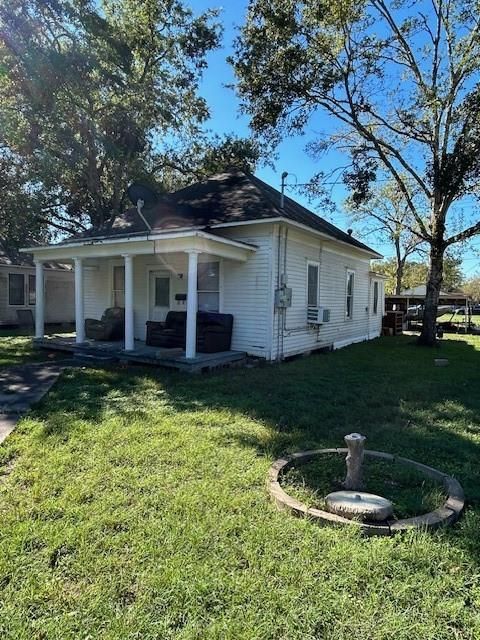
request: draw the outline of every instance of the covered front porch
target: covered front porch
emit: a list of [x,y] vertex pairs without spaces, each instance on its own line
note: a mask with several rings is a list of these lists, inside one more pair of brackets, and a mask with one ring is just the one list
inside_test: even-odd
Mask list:
[[35,341],[36,347],[53,351],[59,351],[72,354],[76,358],[82,359],[86,362],[105,363],[112,363],[117,362],[143,364],[164,367],[194,373],[241,365],[247,359],[244,352],[231,350],[213,353],[197,353],[194,358],[187,358],[184,350],[175,348],[164,349],[146,345],[143,341],[135,340],[133,350],[125,351],[123,343],[116,341],[99,341],[86,339],[82,344],[77,344],[74,334],[70,336],[60,335],[49,335]]
[[[112,353],[130,361],[167,362],[174,361],[178,364],[199,365],[203,362],[227,359],[228,352],[233,362],[241,357],[235,349],[214,353],[198,353],[197,328],[197,311],[228,313],[223,304],[224,271],[231,265],[245,263],[255,250],[253,246],[197,230],[182,232],[166,232],[139,237],[98,239],[77,241],[60,245],[35,248],[37,306],[35,321],[35,336],[37,345],[86,353],[94,349],[98,353]],[[45,338],[43,263],[49,260],[72,261],[75,268],[75,335],[68,338],[63,337]],[[169,311],[182,311],[185,318],[185,342],[182,349],[164,351],[145,344],[146,321],[163,322]],[[87,340],[85,333],[85,320],[89,318],[100,319],[104,311],[111,307],[123,307],[125,316],[123,341],[105,342]]]

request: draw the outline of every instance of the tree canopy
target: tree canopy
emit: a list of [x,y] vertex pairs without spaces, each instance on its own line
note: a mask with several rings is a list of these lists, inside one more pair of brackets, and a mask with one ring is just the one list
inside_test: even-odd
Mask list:
[[[351,216],[352,224],[357,226],[362,237],[368,240],[373,237],[378,241],[391,246],[395,254],[392,264],[395,264],[395,285],[391,293],[399,294],[404,285],[403,281],[407,262],[412,256],[424,254],[426,245],[414,231],[415,224],[405,198],[393,181],[388,181],[373,189],[372,196],[361,202],[355,202],[353,198],[347,199],[346,206]],[[410,198],[416,202],[417,192],[409,185]],[[426,273],[422,284],[426,282]],[[420,204],[417,205],[420,214]]]
[[[390,258],[374,264],[374,270],[387,276],[388,280],[385,283],[385,290],[387,294],[395,295],[399,294],[403,290],[413,288],[420,285],[425,285],[428,275],[429,266],[427,261],[413,260],[406,260],[403,269],[400,292],[397,287],[397,262],[395,258]],[[461,260],[454,256],[446,256],[444,263],[444,275],[442,289],[447,292],[462,289],[464,280],[461,268]]]
[[480,303],[480,275],[476,275],[466,280],[463,285],[463,290],[472,298],[475,303]]
[[203,129],[209,107],[199,93],[199,82],[206,63],[206,54],[218,45],[221,31],[215,10],[196,16],[183,0],[142,0],[0,0],[0,163],[9,169],[2,178],[18,196],[0,204],[0,224],[9,229],[22,226],[22,215],[34,227],[55,229],[62,233],[68,233],[109,220],[126,206],[126,188],[132,180],[146,180],[160,190],[179,186],[211,166],[233,161],[254,164],[259,154],[253,144],[230,137],[210,139]]
[[[371,184],[380,179],[391,178],[404,198],[413,222],[410,231],[429,246],[430,262],[422,342],[431,345],[435,340],[436,309],[442,279],[444,254],[449,247],[480,232],[480,220],[477,214],[464,223],[453,214],[452,204],[478,192],[480,160],[480,29],[478,0],[355,0],[331,3],[326,0],[251,0],[246,22],[241,31],[232,60],[238,79],[238,89],[255,131],[274,142],[287,135],[304,132],[313,114],[320,111],[339,126],[333,131],[331,126],[309,145],[319,158],[333,146],[349,155],[349,166],[343,170],[343,181],[351,188],[353,201],[359,204],[371,197]],[[423,202],[420,210],[411,195],[410,184],[414,186]]]

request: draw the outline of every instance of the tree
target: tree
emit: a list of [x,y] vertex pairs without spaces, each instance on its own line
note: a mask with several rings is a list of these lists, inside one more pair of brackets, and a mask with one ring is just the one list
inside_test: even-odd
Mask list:
[[[356,204],[352,199],[347,200],[347,210],[351,212],[352,223],[361,224],[361,236],[374,234],[381,242],[392,243],[396,255],[393,261],[395,268],[395,285],[392,292],[398,295],[401,291],[405,269],[407,261],[412,255],[417,254],[422,250],[422,241],[418,234],[412,231],[416,226],[404,196],[398,189],[395,183],[390,181],[376,189],[371,197]],[[415,200],[415,190],[409,190],[411,199]]]
[[[429,266],[427,262],[423,261],[406,261],[403,267],[402,280],[402,290],[416,287],[420,285],[425,285],[428,277]],[[461,261],[458,257],[450,256],[446,256],[444,260],[444,272],[442,290],[449,291],[459,290],[463,283],[463,275],[461,269]],[[398,295],[397,282],[397,263],[395,257],[375,263],[374,270],[389,277],[385,284],[385,290],[387,294]]]
[[27,174],[22,164],[4,149],[0,154],[0,238],[3,248],[17,250],[22,246],[40,241],[47,242],[52,236],[42,218],[37,215],[37,211],[43,209],[47,212],[47,204],[44,200],[43,193],[39,186],[29,182]]
[[[255,131],[274,141],[303,130],[313,114],[320,109],[342,128],[316,144],[317,151],[324,151],[333,145],[349,154],[351,165],[343,175],[358,202],[370,197],[370,184],[378,178],[390,177],[403,195],[416,226],[410,230],[429,246],[429,267],[425,312],[420,344],[435,344],[436,313],[446,250],[480,232],[480,221],[476,215],[463,226],[453,215],[452,204],[469,194],[475,194],[478,186],[480,149],[480,29],[478,0],[357,0],[344,0],[335,3],[325,0],[251,0],[246,22],[237,41],[232,61],[238,78],[238,89]],[[415,185],[425,203],[420,212],[411,197],[404,176]],[[427,207],[428,220],[421,214]]]
[[238,169],[253,173],[261,157],[259,145],[251,139],[237,138],[232,134],[228,134],[222,137],[218,136],[199,135],[192,141],[183,147],[172,146],[161,160],[159,167],[154,170],[157,180],[165,191],[173,191],[217,173],[230,169]]
[[476,275],[469,279],[464,282],[462,288],[465,293],[470,296],[475,303],[480,303],[480,275]]
[[151,0],[1,0],[0,8],[0,136],[9,156],[23,169],[17,180],[42,192],[42,198],[36,201],[38,220],[65,233],[107,222],[126,206],[126,186],[132,180],[161,173],[161,163],[170,161],[163,153],[162,139],[187,139],[196,135],[208,115],[207,105],[198,93],[198,83],[206,63],[206,53],[218,45],[219,31],[214,12],[207,12],[197,17],[179,0],[164,2]]

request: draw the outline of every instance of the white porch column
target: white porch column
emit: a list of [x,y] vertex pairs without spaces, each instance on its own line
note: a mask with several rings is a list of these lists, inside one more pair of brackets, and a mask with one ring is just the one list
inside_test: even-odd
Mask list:
[[84,306],[83,283],[83,263],[82,258],[76,257],[74,259],[75,273],[74,271],[75,279],[75,314],[76,336],[76,343],[79,344],[85,342],[84,319]]
[[133,256],[128,254],[124,254],[125,276],[125,351],[130,351],[134,350],[134,322],[133,299]]
[[196,327],[197,305],[197,282],[198,260],[199,250],[193,250],[188,252],[188,262],[187,303],[186,336],[186,358],[189,359],[195,358],[196,354]]
[[43,262],[36,259],[35,264],[36,272],[35,289],[35,338],[40,339],[44,337],[45,300],[44,299],[44,275]]

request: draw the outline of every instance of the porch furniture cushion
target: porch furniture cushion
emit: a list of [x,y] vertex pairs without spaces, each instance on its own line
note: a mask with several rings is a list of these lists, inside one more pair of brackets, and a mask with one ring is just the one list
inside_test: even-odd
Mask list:
[[208,312],[197,312],[197,351],[205,353],[210,353],[230,350],[233,324],[233,315]]
[[147,321],[146,345],[169,348],[177,347],[184,348],[185,344],[186,328],[186,312],[168,311],[165,322]]
[[87,338],[98,340],[113,341],[123,339],[125,330],[125,310],[121,307],[113,307],[105,310],[102,316],[101,320],[93,319],[85,319],[85,334]]
[[[197,312],[197,342],[196,347],[199,352],[211,353],[230,350],[233,322],[233,315],[205,312]],[[169,311],[164,322],[147,321],[146,345],[168,348],[178,347],[185,348],[186,336],[186,312]]]

